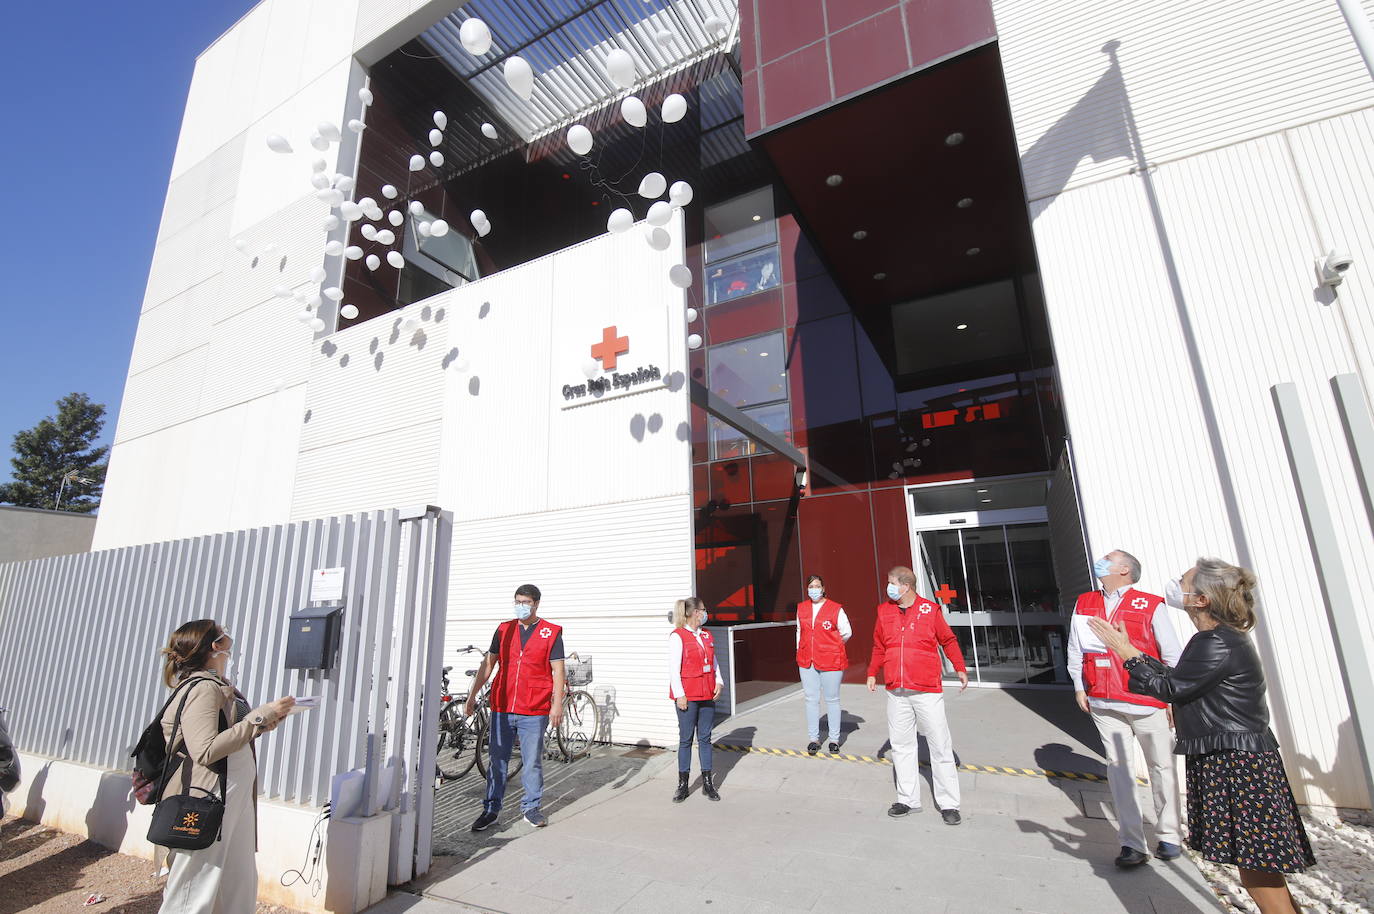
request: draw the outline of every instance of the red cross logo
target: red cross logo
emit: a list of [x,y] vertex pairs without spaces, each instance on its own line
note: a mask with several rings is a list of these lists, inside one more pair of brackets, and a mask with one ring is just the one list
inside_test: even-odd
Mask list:
[[832,629],[832,623],[828,621],[822,622],[822,628],[828,631]]
[[1139,597],[1134,599],[1132,604],[1135,609],[1142,610],[1148,607],[1148,602],[1145,598]]
[[614,325],[603,329],[603,340],[599,343],[592,345],[590,352],[593,358],[600,360],[604,370],[615,370],[618,356],[629,352],[629,341],[628,336],[617,336],[617,329]]
[[541,637],[546,639],[551,636],[552,632],[548,627],[543,627],[539,633]]
[[958,596],[958,591],[951,589],[947,584],[943,584],[941,589],[935,592],[935,596],[943,603],[947,604],[952,600]]

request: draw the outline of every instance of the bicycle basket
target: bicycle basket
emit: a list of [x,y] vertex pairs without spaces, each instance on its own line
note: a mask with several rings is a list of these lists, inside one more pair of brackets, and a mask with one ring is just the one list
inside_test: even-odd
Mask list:
[[576,659],[567,658],[565,666],[566,681],[569,687],[583,687],[590,683],[593,677],[593,658],[589,656],[583,656]]

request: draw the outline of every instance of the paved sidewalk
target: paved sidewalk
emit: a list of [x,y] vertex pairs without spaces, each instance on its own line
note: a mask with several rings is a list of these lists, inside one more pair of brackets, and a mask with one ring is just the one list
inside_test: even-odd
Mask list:
[[[538,831],[518,820],[518,783],[512,786],[500,824],[478,836],[450,829],[475,810],[478,778],[448,786],[439,803],[449,810],[450,833],[436,839],[453,856],[436,859],[432,874],[414,889],[425,897],[396,895],[374,911],[426,914],[454,911],[548,912],[669,911],[758,912],[809,911],[1000,912],[1172,914],[1221,910],[1200,874],[1187,859],[1120,872],[1111,862],[1118,849],[1106,785],[961,771],[963,826],[945,826],[932,805],[926,771],[925,809],[897,821],[884,815],[892,797],[891,768],[883,764],[717,751],[715,766],[723,802],[707,802],[695,777],[692,797],[678,806],[668,800],[676,783],[676,760],[670,752],[649,757],[609,746],[571,767],[550,763],[544,807],[552,824]],[[1075,741],[1044,719],[1037,738],[1004,736],[1010,706],[981,695],[950,709],[955,741],[964,762],[1034,768],[1051,744],[1060,768],[1065,754],[1090,765]],[[783,739],[795,710],[785,704],[723,721],[717,737],[765,745],[759,735]],[[877,700],[854,696],[855,715],[867,718],[845,751],[873,755],[881,748]],[[1001,759],[972,754],[1004,747]],[[1015,719],[1026,730],[1025,707]],[[858,739],[875,745],[860,753]]]

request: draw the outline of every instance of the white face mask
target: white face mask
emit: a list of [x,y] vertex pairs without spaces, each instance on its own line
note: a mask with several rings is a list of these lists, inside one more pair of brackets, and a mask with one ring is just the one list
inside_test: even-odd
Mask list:
[[529,619],[533,612],[533,605],[521,602],[515,602],[514,607],[515,617],[521,621],[525,621]]
[[808,588],[808,594],[811,600],[815,602],[819,602],[823,598],[824,592],[822,588],[816,587]]
[[211,654],[211,658],[222,656],[226,658],[224,665],[223,677],[227,680],[232,679],[233,659],[231,652],[227,650],[223,651],[217,651]]
[[1165,600],[1168,605],[1186,611],[1187,607],[1185,601],[1185,597],[1194,593],[1182,591],[1181,580],[1171,580],[1166,583],[1165,592]]

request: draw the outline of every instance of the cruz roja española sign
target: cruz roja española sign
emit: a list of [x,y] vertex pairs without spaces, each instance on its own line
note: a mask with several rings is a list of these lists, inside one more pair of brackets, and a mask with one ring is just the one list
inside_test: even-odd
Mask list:
[[629,334],[619,335],[617,327],[613,325],[603,329],[601,340],[590,347],[591,358],[584,365],[585,379],[569,380],[561,386],[563,408],[580,406],[606,399],[664,386],[664,373],[657,364],[642,364],[631,367],[620,364],[631,351]]

